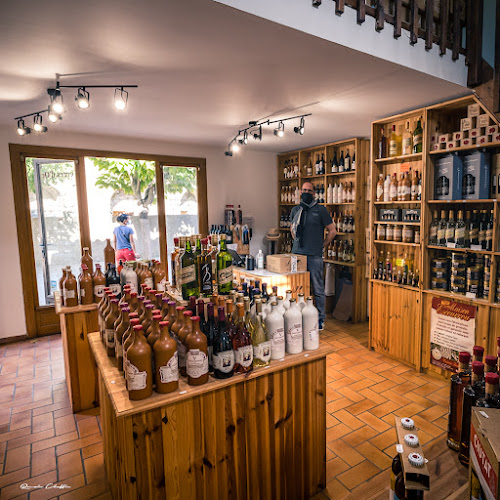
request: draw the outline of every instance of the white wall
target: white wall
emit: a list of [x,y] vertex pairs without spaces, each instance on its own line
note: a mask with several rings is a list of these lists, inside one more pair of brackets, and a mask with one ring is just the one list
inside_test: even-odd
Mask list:
[[27,334],[26,330],[22,291],[9,152],[9,143],[81,148],[125,152],[204,157],[207,161],[208,214],[209,225],[223,223],[224,208],[225,204],[241,204],[244,216],[253,216],[255,220],[254,237],[251,244],[251,253],[255,255],[260,247],[264,247],[263,238],[268,228],[277,224],[277,190],[276,155],[272,153],[264,153],[248,150],[236,157],[229,158],[224,155],[224,148],[157,141],[140,140],[128,137],[80,135],[52,129],[49,133],[42,136],[33,135],[25,138],[18,137],[13,127],[0,127],[0,197],[2,209],[0,220],[0,261],[4,272],[0,289],[0,339]]

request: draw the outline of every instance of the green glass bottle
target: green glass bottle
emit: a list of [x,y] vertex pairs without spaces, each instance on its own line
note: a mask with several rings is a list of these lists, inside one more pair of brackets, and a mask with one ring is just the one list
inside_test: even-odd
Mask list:
[[220,243],[220,249],[217,258],[218,291],[219,295],[224,295],[228,294],[233,287],[233,283],[232,256],[227,252],[226,243],[226,239],[224,234],[222,233]]
[[193,296],[199,296],[198,268],[196,255],[193,253],[190,241],[188,237],[185,244],[185,251],[181,259],[181,271],[180,276],[181,280],[182,294],[183,299],[186,300]]
[[417,123],[417,127],[415,129],[413,133],[413,153],[422,153],[423,143],[423,129],[421,123],[421,119],[419,119]]

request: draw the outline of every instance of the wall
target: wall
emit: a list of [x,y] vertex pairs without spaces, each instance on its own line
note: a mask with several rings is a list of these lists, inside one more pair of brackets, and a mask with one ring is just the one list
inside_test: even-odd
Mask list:
[[88,148],[101,150],[201,157],[207,159],[207,179],[209,224],[223,223],[223,214],[225,203],[241,204],[244,216],[253,216],[255,220],[255,231],[251,246],[251,253],[255,255],[260,247],[265,248],[264,236],[270,226],[276,226],[277,200],[276,155],[272,153],[263,153],[249,150],[231,158],[224,156],[224,147],[220,147],[141,140],[128,137],[80,135],[52,129],[49,133],[41,136],[32,135],[25,138],[19,137],[13,127],[0,127],[0,198],[2,202],[2,216],[0,220],[0,260],[3,269],[2,284],[0,288],[0,339],[26,334],[22,291],[20,287],[21,279],[9,153],[9,143],[21,143],[60,147]]

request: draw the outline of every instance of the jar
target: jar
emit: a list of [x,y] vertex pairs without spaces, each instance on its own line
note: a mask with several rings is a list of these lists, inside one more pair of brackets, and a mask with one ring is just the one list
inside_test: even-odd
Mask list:
[[394,241],[402,242],[402,226],[400,225],[395,225],[394,228]]
[[403,242],[408,243],[413,243],[414,241],[414,236],[413,229],[410,225],[406,225],[403,227],[402,238]]
[[386,240],[389,241],[394,241],[394,226],[390,225],[388,225],[386,229]]
[[420,244],[420,229],[416,229],[414,233],[414,243],[416,244]]
[[431,281],[431,289],[438,290],[448,290],[448,282],[446,279],[438,278],[432,278]]
[[379,224],[377,227],[377,240],[386,240],[386,226],[383,224]]

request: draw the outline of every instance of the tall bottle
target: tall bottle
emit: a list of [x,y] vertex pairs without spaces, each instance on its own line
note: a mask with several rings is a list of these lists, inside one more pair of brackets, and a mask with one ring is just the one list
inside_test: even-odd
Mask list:
[[404,155],[408,155],[412,154],[413,150],[412,145],[413,147],[412,140],[412,134],[410,130],[410,122],[406,120],[405,128],[403,133],[402,146],[402,154]]
[[453,450],[458,451],[460,446],[460,441],[462,417],[463,394],[464,388],[470,384],[471,375],[469,366],[471,357],[469,352],[463,351],[459,353],[459,367],[458,372],[451,376],[449,410],[447,444]]
[[59,290],[60,294],[61,306],[64,306],[64,290],[63,283],[67,276],[67,269],[68,268],[64,267],[62,269],[62,275],[59,281]]
[[398,135],[396,131],[396,125],[392,125],[392,131],[389,142],[389,156],[392,157],[401,155],[401,136]]
[[152,354],[151,349],[143,334],[143,329],[141,325],[136,325],[133,327],[134,333],[134,338],[133,342],[127,350],[127,387],[130,400],[142,400],[152,395],[152,384],[153,383],[151,358]]
[[182,326],[178,332],[178,343],[179,365],[179,369],[182,376],[186,376],[186,361],[187,351],[186,340],[187,336],[191,333],[192,327],[191,317],[193,316],[192,311],[184,311],[183,314],[184,321]]
[[253,367],[260,367],[269,365],[271,357],[271,343],[268,339],[262,320],[262,314],[257,314],[255,327],[251,336],[253,349]]
[[[235,358],[230,334],[227,321],[226,321],[224,308],[220,307],[218,310],[218,323],[214,333],[215,333],[213,341],[213,353],[212,358],[214,377],[220,379],[224,379],[233,376],[234,370]],[[213,313],[213,306],[209,312]]]
[[305,307],[302,310],[303,346],[304,350],[314,350],[319,348],[319,313],[316,307],[314,306],[312,297],[308,297]]
[[111,244],[111,240],[110,239],[106,239],[106,245],[104,249],[104,264],[107,269],[108,264],[115,264],[115,251]]
[[284,317],[285,330],[286,348],[287,353],[292,354],[297,354],[303,351],[302,314],[296,303],[295,299],[290,299],[290,308],[285,312]]
[[190,318],[192,324],[191,331],[188,335],[185,342],[186,342],[187,353],[186,358],[186,371],[189,385],[196,385],[194,386],[205,384],[209,380],[208,365],[207,342],[206,336],[201,332],[199,324],[199,316],[194,316]]
[[111,300],[111,307],[105,319],[105,333],[106,341],[107,353],[109,357],[115,357],[115,335],[114,324],[117,318],[119,313],[118,306],[118,300],[115,298]]
[[178,355],[176,342],[171,336],[169,332],[169,325],[168,321],[162,321],[159,323],[160,329],[160,335],[158,340],[153,344],[155,370],[154,379],[156,392],[164,394],[172,392],[178,388],[179,380]]
[[441,246],[446,246],[446,230],[447,226],[446,211],[442,209],[441,214],[441,219],[440,219],[437,231],[437,244]]
[[178,336],[179,332],[179,331],[182,327],[184,323],[184,319],[183,312],[185,311],[185,307],[183,306],[177,306],[176,309],[176,318],[172,325],[170,327],[170,332],[175,341],[176,340],[177,344],[179,344]]
[[176,263],[176,258],[179,252],[179,238],[174,238],[174,251],[172,251],[170,259],[171,263],[171,281],[173,288],[177,287]]
[[208,248],[208,240],[209,239],[205,238],[200,241],[202,246],[201,253],[197,256],[198,264],[198,268],[200,285],[200,295],[206,297],[212,295],[213,291],[212,261],[211,253]]
[[465,248],[465,224],[463,218],[463,210],[459,210],[457,220],[455,226],[455,232],[454,237],[455,243],[457,248]]
[[129,330],[130,326],[130,307],[124,307],[122,311],[122,321],[115,330],[115,356],[117,360],[117,366],[120,371],[124,371],[123,361],[123,338],[125,333]]
[[452,244],[452,246],[455,242],[455,227],[454,212],[455,211],[451,210],[449,212],[449,216],[446,227],[445,234],[446,244]]
[[80,297],[80,303],[83,305],[92,304],[94,300],[93,291],[93,282],[92,277],[86,264],[82,262],[82,274],[79,281]]
[[421,119],[419,119],[417,123],[417,127],[415,129],[413,133],[413,153],[422,153],[423,141],[423,129],[421,123]]
[[384,134],[384,129],[382,126],[381,131],[381,133],[378,145],[378,158],[381,159],[387,157],[387,139]]
[[66,272],[67,276],[63,283],[64,305],[67,307],[73,307],[78,305],[77,281],[74,275],[72,273],[69,265]]
[[199,290],[197,266],[197,259],[191,247],[191,243],[189,239],[187,239],[185,245],[185,250],[181,258],[180,282],[182,289],[182,297],[184,300],[188,300],[190,296],[199,296]]
[[212,373],[214,369],[213,366],[213,347],[217,331],[215,322],[214,313],[214,306],[212,302],[207,302],[207,320],[205,324],[205,329],[203,333],[207,336],[207,351],[209,359],[209,372]]
[[220,246],[220,250],[217,257],[218,290],[219,294],[224,295],[229,293],[233,286],[232,282],[233,278],[232,260],[232,256],[227,252],[225,235],[221,235]]
[[90,274],[92,275],[94,271],[93,264],[93,260],[90,254],[89,248],[84,246],[83,250],[83,254],[81,260],[81,265],[85,264]]
[[110,288],[110,289],[117,297],[119,300],[121,297],[121,289],[120,278],[117,272],[116,273],[116,268],[114,264],[108,264],[106,273],[105,278],[106,276],[106,286]]
[[252,364],[253,360],[253,351],[251,338],[244,321],[244,308],[243,304],[239,303],[237,304],[238,318],[236,326],[236,332],[232,340],[233,348],[235,352],[235,373],[245,373],[251,371],[253,368]]

